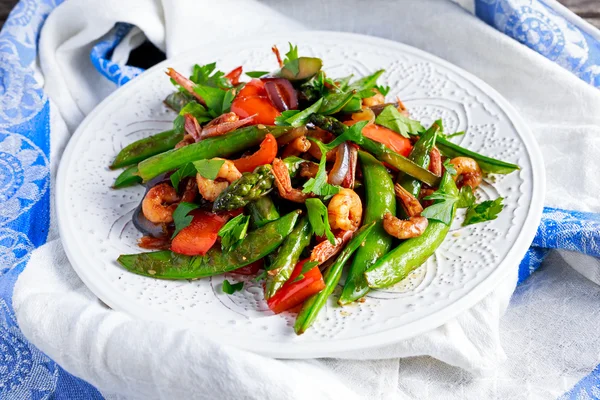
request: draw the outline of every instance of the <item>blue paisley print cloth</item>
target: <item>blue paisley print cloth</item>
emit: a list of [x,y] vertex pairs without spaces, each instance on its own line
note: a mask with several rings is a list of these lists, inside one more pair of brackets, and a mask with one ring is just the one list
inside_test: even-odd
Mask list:
[[576,26],[560,15],[551,7],[551,3],[541,0],[476,0],[476,15],[487,23],[500,31],[526,45],[540,54],[573,73],[586,82],[596,87],[600,87],[600,40],[593,38],[591,34]]
[[[19,330],[11,305],[12,291],[18,275],[24,268],[31,251],[45,242],[49,225],[49,191],[50,113],[48,100],[34,76],[33,64],[37,55],[37,44],[41,27],[46,17],[63,0],[21,0],[11,13],[0,34],[0,399],[101,399],[101,394],[89,384],[69,374],[28,342]],[[475,11],[477,16],[500,31],[522,43],[568,70],[593,86],[600,87],[600,42],[589,33],[568,21],[549,4],[540,0],[475,0]],[[600,257],[600,215],[549,208],[545,209],[536,237],[520,266],[519,281],[523,281],[538,268],[550,249],[566,249]],[[119,86],[125,84],[143,71],[136,67],[118,64],[111,60],[113,50],[132,29],[131,25],[120,23],[91,50],[90,58],[99,73]],[[560,398],[600,398],[600,366]]]

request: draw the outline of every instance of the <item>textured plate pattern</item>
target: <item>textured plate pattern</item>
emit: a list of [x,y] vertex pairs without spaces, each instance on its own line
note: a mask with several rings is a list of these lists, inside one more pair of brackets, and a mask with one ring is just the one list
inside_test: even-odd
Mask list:
[[[331,302],[311,330],[297,338],[291,328],[293,317],[289,315],[273,315],[266,306],[260,284],[248,282],[243,291],[230,296],[221,292],[222,277],[189,282],[161,281],[133,275],[120,268],[114,260],[122,253],[139,252],[135,242],[139,235],[130,221],[132,212],[141,199],[144,190],[137,188],[116,191],[108,189],[118,174],[106,167],[125,144],[170,127],[174,116],[162,103],[162,99],[173,89],[163,72],[167,64],[159,65],[120,89],[99,106],[84,122],[69,145],[59,173],[58,208],[61,233],[70,259],[83,280],[101,299],[114,308],[127,311],[139,317],[165,320],[198,327],[216,339],[262,353],[284,357],[309,357],[339,354],[355,349],[388,344],[442,324],[458,312],[472,305],[495,287],[495,283],[518,264],[532,238],[540,216],[543,179],[540,156],[530,135],[510,106],[493,90],[461,70],[422,52],[396,43],[357,35],[322,33],[300,33],[276,41],[284,49],[288,40],[298,44],[302,53],[321,57],[330,76],[363,75],[385,67],[382,83],[393,87],[388,97],[400,96],[415,117],[427,125],[441,117],[449,131],[467,130],[467,135],[455,139],[462,146],[521,165],[522,170],[507,176],[494,176],[487,179],[477,194],[480,199],[504,196],[506,207],[497,220],[469,227],[455,223],[450,234],[434,257],[396,287],[369,294],[367,301],[341,309]],[[194,62],[204,63],[216,60],[221,70],[229,70],[242,63],[246,71],[273,69],[272,38],[244,43],[206,49],[167,61],[168,65],[186,73]],[[231,273],[229,280],[240,280],[245,278]]]

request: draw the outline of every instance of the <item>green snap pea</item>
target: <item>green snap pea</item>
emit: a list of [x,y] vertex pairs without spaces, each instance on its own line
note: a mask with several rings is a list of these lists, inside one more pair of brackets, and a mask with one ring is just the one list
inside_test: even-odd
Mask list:
[[441,153],[444,157],[452,158],[462,156],[474,159],[485,173],[508,174],[521,168],[517,165],[489,157],[467,149],[460,146],[444,138],[440,137],[437,140],[437,146]]
[[382,221],[384,214],[389,212],[395,215],[396,203],[393,182],[385,167],[371,155],[360,150],[358,154],[364,181],[366,201],[363,224],[369,224],[375,221],[375,226],[363,245],[357,251],[349,271],[342,293],[338,302],[342,306],[357,300],[367,294],[369,288],[363,273],[380,258],[390,250],[393,238],[385,232]]
[[184,135],[173,130],[168,130],[134,142],[123,148],[116,157],[110,167],[112,169],[116,169],[136,164],[148,158],[167,151],[173,149],[177,143],[181,141]]
[[[365,272],[365,277],[369,287],[373,289],[388,287],[406,278],[408,274],[421,265],[430,257],[441,244],[449,232],[450,226],[434,220],[430,220],[428,226],[421,236],[405,240],[397,247],[382,257]],[[440,189],[449,194],[454,196],[458,196],[458,190],[450,174],[446,172],[444,175],[440,184]],[[452,211],[452,217],[454,217],[456,209],[456,205],[454,205]]]
[[325,287],[322,291],[312,296],[304,303],[302,308],[297,317],[294,327],[295,332],[299,335],[305,332],[314,322],[320,311],[324,306],[328,298],[333,292],[341,277],[342,271],[345,264],[356,250],[363,244],[369,234],[375,226],[375,221],[370,224],[366,225],[359,229],[331,266],[326,271],[324,275]]
[[299,221],[297,225],[288,237],[284,241],[277,254],[273,262],[268,268],[270,272],[267,275],[265,295],[265,300],[271,298],[283,285],[290,277],[300,257],[302,252],[310,243],[313,232],[310,224],[308,218],[304,217]]
[[132,165],[123,171],[116,179],[113,185],[113,189],[118,189],[134,185],[142,182],[141,178],[137,174],[138,172],[137,165]]
[[154,278],[176,280],[202,278],[217,275],[237,269],[263,258],[278,248],[287,236],[292,232],[301,211],[297,210],[286,215],[279,219],[249,233],[236,248],[228,252],[223,252],[219,246],[214,246],[203,256],[187,256],[167,251],[161,251],[137,254],[122,255],[116,260],[126,269],[137,274]]
[[[437,133],[439,130],[439,126],[435,123],[423,134],[422,134],[414,146],[409,156],[409,159],[422,168],[428,168],[430,163],[430,153],[436,143]],[[400,185],[418,199],[422,185],[421,181],[418,180],[406,175],[407,174],[400,173],[397,180]]]
[[[380,143],[360,135],[360,137],[348,138],[352,141],[360,146],[381,161],[386,163],[414,178],[419,180],[433,187],[437,186],[440,180],[437,176],[426,169],[421,167],[405,157],[391,150],[384,145]],[[322,129],[326,130],[338,136],[345,132],[348,128],[343,123],[332,117],[315,114],[310,115],[310,122]]]
[[263,196],[248,204],[247,208],[250,214],[252,224],[256,227],[261,227],[268,223],[276,220],[280,218],[280,215],[272,199],[268,196]]
[[173,110],[179,113],[185,106],[187,104],[192,101],[196,101],[194,97],[188,93],[177,91],[170,94],[165,98],[164,103]]

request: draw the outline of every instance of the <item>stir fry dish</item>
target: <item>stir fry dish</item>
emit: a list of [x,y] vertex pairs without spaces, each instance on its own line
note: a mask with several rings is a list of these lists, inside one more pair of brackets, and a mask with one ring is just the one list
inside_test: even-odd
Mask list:
[[[450,141],[453,136],[465,134],[445,132],[441,119],[426,127],[412,119],[400,99],[386,100],[390,88],[377,83],[384,70],[360,78],[327,76],[319,58],[298,56],[298,48],[291,45],[283,60],[276,46],[272,49],[278,64],[278,70],[245,72],[247,82],[242,82],[242,66],[226,74],[216,69],[216,64],[195,65],[189,78],[170,68],[166,71],[176,89],[163,102],[177,113],[172,129],[132,143],[118,154],[110,168],[125,168],[114,183],[114,189],[139,184],[145,186],[146,194],[133,216],[133,224],[142,234],[138,246],[154,251],[119,256],[118,262],[132,273],[160,279],[193,280],[231,272],[253,276],[263,283],[265,299],[272,312],[297,311],[294,330],[300,335],[311,326],[347,270],[338,304],[343,305],[362,300],[370,290],[388,287],[404,279],[431,256],[447,236],[458,208],[466,209],[463,226],[496,219],[503,207],[502,198],[478,202],[474,193],[487,174],[509,174],[520,167],[473,152]],[[243,289],[244,281],[236,283],[225,279],[221,290],[228,295]]]

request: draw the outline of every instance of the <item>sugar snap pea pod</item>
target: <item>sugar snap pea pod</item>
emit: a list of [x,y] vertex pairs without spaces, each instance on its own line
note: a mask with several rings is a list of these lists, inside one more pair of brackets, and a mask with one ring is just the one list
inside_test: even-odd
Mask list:
[[[347,138],[357,144],[380,160],[409,175],[433,187],[438,185],[440,178],[426,169],[421,167],[405,157],[391,150],[384,145],[361,135],[360,136]],[[317,114],[312,114],[310,118],[310,122],[322,129],[329,131],[337,136],[343,133],[349,128],[333,117],[324,116]]]
[[[435,122],[424,134],[422,134],[414,146],[409,156],[409,159],[421,167],[428,168],[430,161],[430,153],[436,142],[437,134],[439,127]],[[414,197],[418,198],[421,190],[422,185],[420,181],[413,178],[402,173],[400,173],[397,180],[403,188],[410,192]]]
[[165,98],[164,103],[169,107],[175,111],[179,113],[190,101],[195,101],[194,97],[187,93],[177,91],[170,94]]
[[137,254],[121,255],[117,260],[123,267],[134,273],[155,278],[177,280],[202,278],[220,274],[237,269],[263,258],[275,250],[292,231],[301,211],[297,210],[286,215],[281,218],[251,232],[247,235],[239,245],[229,252],[222,252],[220,246],[214,246],[203,256],[187,256],[167,251],[161,251]]
[[395,215],[396,203],[393,182],[385,167],[371,155],[363,151],[359,151],[358,155],[365,185],[366,201],[363,224],[369,224],[376,221],[375,226],[363,245],[357,251],[349,271],[342,293],[338,302],[342,305],[348,304],[364,296],[370,290],[364,276],[365,270],[372,265],[381,257],[388,252],[392,244],[392,237],[384,231],[382,220],[385,213],[389,212]]
[[437,142],[437,146],[441,153],[446,157],[452,158],[462,156],[472,158],[478,163],[483,172],[487,173],[508,174],[521,168],[517,165],[485,156],[473,151],[464,148],[442,137],[438,137]]
[[290,63],[285,65],[278,71],[273,74],[274,76],[284,78],[292,82],[302,83],[308,81],[320,71],[322,66],[322,60],[318,58],[308,57],[300,57],[293,62],[293,67]]
[[297,317],[294,327],[295,332],[299,335],[303,333],[312,325],[321,309],[324,307],[328,298],[333,292],[341,277],[342,271],[345,264],[356,250],[366,239],[369,234],[375,226],[375,221],[370,224],[365,225],[357,231],[353,237],[331,266],[326,271],[324,275],[325,289],[309,298],[304,304]]
[[137,175],[138,171],[137,165],[132,165],[123,171],[116,179],[114,185],[113,183],[113,188],[116,189],[122,188],[134,185],[142,182],[142,179]]
[[[429,225],[421,236],[409,239],[404,241],[397,247],[382,257],[372,266],[365,273],[365,278],[370,288],[384,288],[392,285],[406,278],[408,274],[421,265],[430,257],[441,244],[449,231],[450,226],[438,221],[433,220],[429,220]],[[458,190],[450,174],[446,172],[443,177],[440,186],[441,190],[453,196],[458,196]],[[454,217],[456,209],[456,204],[452,209],[452,217]]]
[[130,144],[123,148],[116,157],[110,167],[112,169],[120,168],[135,164],[157,154],[173,149],[177,143],[183,139],[183,133],[178,133],[173,130],[168,130],[137,141]]
[[292,178],[295,176],[299,169],[301,164],[305,162],[307,162],[307,160],[301,158],[296,156],[290,156],[288,157],[287,157],[282,160],[286,166],[288,170],[290,175]]
[[213,212],[226,211],[234,210],[245,206],[249,203],[258,199],[263,196],[267,195],[272,189],[274,177],[271,171],[272,169],[271,164],[268,164],[257,167],[253,173],[243,173],[241,177],[230,184],[215,200],[213,204]]
[[309,244],[313,233],[308,218],[304,217],[298,223],[290,235],[285,239],[276,256],[269,268],[266,281],[265,298],[267,300],[277,292],[290,277],[300,257],[302,252]]
[[290,131],[291,127],[255,125],[238,129],[221,136],[211,137],[190,145],[158,154],[143,161],[138,166],[140,175],[145,182],[162,173],[179,168],[188,163],[202,159],[209,159],[215,157],[225,157],[242,151],[250,147],[258,145],[262,142],[267,134],[270,133],[276,138]]
[[247,208],[250,214],[252,224],[256,227],[261,227],[268,223],[280,218],[280,215],[272,199],[268,196],[263,196],[258,199],[248,204]]

